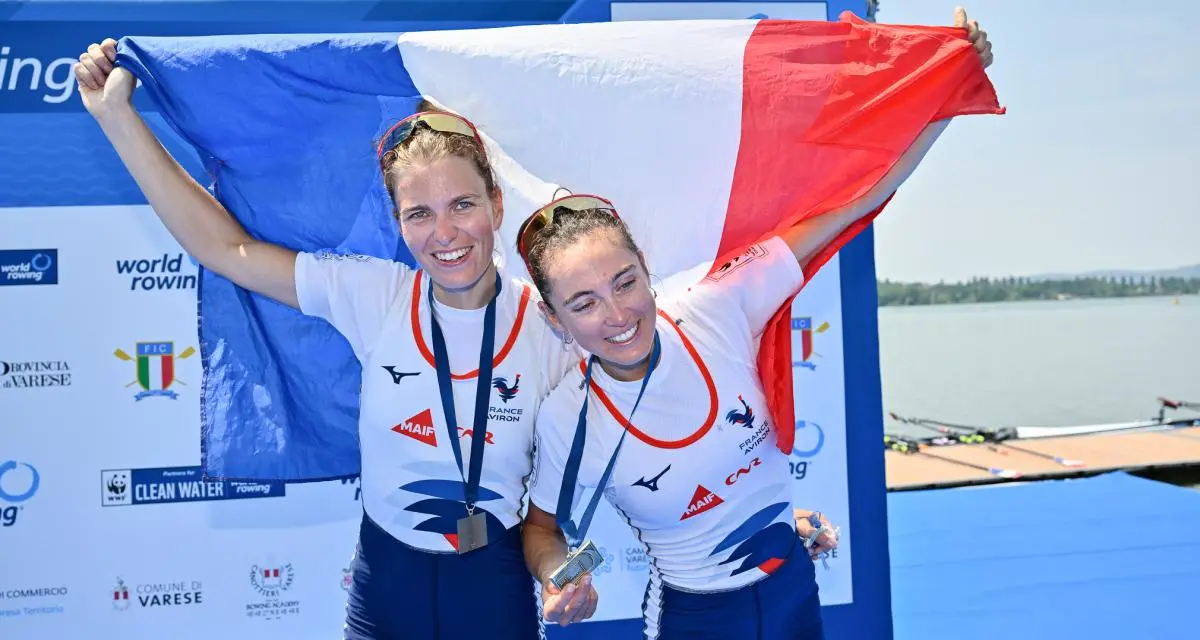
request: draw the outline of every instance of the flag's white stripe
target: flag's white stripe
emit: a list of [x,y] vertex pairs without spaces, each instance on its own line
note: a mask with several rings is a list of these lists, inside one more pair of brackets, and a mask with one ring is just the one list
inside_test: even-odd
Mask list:
[[163,388],[163,380],[162,365],[163,359],[160,357],[148,357],[148,378],[147,382],[149,389],[154,390]]
[[[667,276],[713,258],[719,244],[741,137],[743,54],[756,20],[697,21],[564,25],[403,34],[398,41],[403,63],[421,93],[474,120],[516,163],[545,183],[560,184],[578,192],[593,192],[610,197],[630,222],[656,276]],[[502,233],[508,243],[527,213],[508,204]]]

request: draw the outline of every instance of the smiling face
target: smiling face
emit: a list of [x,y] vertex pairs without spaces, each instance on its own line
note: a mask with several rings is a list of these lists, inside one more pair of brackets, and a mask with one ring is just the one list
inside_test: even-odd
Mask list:
[[597,356],[605,370],[617,380],[638,380],[645,372],[653,343],[657,308],[642,257],[614,226],[598,226],[574,234],[548,246],[540,255],[540,270],[544,278],[543,297],[553,308],[548,318],[574,338],[584,350]]
[[432,161],[413,165],[395,173],[396,202],[401,233],[411,253],[436,284],[450,293],[468,292],[480,284],[484,275],[490,273],[495,233],[502,220],[502,208],[499,202],[489,197],[484,180],[469,160],[456,156],[448,155]]
[[383,155],[382,162],[386,184],[395,204],[401,234],[411,254],[434,282],[434,293],[442,302],[458,308],[477,308],[485,305],[494,290],[493,250],[495,234],[503,219],[502,197],[493,172],[476,137],[418,128],[412,136]]

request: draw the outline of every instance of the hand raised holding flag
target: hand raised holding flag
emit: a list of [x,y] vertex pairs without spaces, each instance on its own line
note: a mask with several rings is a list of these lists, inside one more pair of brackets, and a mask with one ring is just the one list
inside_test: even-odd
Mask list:
[[967,29],[967,40],[973,44],[979,55],[984,68],[989,67],[993,61],[992,46],[987,37],[986,31],[982,30],[976,20],[969,20],[966,11],[963,7],[957,7],[955,11],[954,27]]
[[110,38],[100,43],[92,43],[86,51],[79,56],[79,63],[75,65],[74,72],[79,85],[83,104],[90,114],[99,119],[111,108],[129,107],[136,80],[129,71],[115,66],[117,55],[117,42]]

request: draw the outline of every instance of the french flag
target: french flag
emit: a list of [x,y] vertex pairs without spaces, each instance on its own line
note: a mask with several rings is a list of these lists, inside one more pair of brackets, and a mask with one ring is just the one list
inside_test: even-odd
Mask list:
[[[372,146],[391,123],[413,113],[422,97],[469,118],[479,127],[502,179],[505,209],[500,250],[508,275],[525,276],[514,248],[515,231],[523,219],[561,187],[611,198],[646,253],[652,273],[672,287],[685,286],[746,247],[797,222],[856,201],[874,188],[929,124],[960,115],[1004,112],[963,29],[876,25],[845,13],[839,21],[707,20],[565,24],[396,34],[122,38],[117,63],[137,75],[169,124],[196,149],[212,177],[211,190],[253,236],[299,250],[333,249],[413,262],[397,233]],[[208,477],[307,481],[352,476],[359,471],[356,431],[361,370],[348,345],[327,323],[247,292],[204,270],[199,291],[199,332],[204,365],[202,461]],[[793,425],[789,307],[784,305],[763,337],[759,363],[775,425]],[[881,211],[885,202],[820,255],[819,267]],[[781,429],[778,446],[790,453],[793,430]]]

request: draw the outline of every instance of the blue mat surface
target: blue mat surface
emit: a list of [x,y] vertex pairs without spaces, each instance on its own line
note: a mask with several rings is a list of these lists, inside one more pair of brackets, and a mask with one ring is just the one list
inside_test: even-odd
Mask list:
[[888,499],[894,635],[897,640],[964,640],[1066,638],[1200,638],[1200,492],[1117,473],[1085,479],[980,488],[893,493]]

